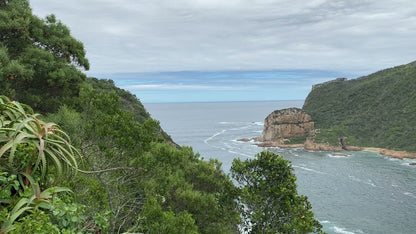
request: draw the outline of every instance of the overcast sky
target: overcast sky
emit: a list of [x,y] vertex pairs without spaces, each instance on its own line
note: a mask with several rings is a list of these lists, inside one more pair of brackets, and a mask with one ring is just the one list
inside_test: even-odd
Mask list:
[[139,72],[194,71],[227,71],[301,69],[337,71],[343,74],[365,75],[381,69],[407,63],[415,60],[416,22],[416,0],[410,0],[116,0],[30,0],[34,14],[43,17],[53,12],[71,30],[73,35],[84,44],[91,64],[90,75]]

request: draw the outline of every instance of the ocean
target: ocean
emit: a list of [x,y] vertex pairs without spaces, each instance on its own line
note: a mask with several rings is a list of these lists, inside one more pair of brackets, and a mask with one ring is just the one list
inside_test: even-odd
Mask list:
[[[416,167],[408,164],[416,161],[407,159],[403,160],[388,158],[377,153],[367,152],[347,152],[350,157],[338,157],[329,152],[314,152],[301,149],[289,149],[267,148],[289,160],[296,174],[299,194],[306,195],[312,205],[312,209],[316,217],[322,224],[325,232],[349,234],[358,233],[416,233],[416,224],[415,220],[416,212]],[[238,157],[242,159],[252,158],[263,149],[254,145],[253,142],[241,142],[236,139],[260,136],[263,128],[263,122],[267,115],[277,109],[302,106],[304,101],[277,101],[270,102],[179,103],[159,104],[145,104],[146,108],[153,118],[160,121],[162,128],[180,145],[190,146],[204,158],[216,158],[221,161],[224,172],[229,173],[233,159]]]

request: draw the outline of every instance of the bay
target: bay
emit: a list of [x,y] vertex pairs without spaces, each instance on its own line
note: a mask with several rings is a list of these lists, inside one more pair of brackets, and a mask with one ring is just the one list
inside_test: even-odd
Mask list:
[[[414,219],[416,212],[416,167],[408,165],[412,160],[400,160],[387,158],[376,153],[366,152],[347,152],[350,157],[338,157],[329,152],[312,152],[301,149],[290,149],[268,148],[272,151],[291,161],[296,175],[299,193],[307,196],[312,205],[316,218],[323,224],[325,233],[414,233],[416,229],[416,223]],[[236,139],[260,136],[262,131],[264,118],[274,110],[291,107],[299,107],[303,106],[303,101],[278,101],[274,102],[240,102],[196,103],[172,103],[144,104],[153,118],[159,120],[163,129],[172,136],[173,140],[180,145],[190,146],[204,158],[218,158],[223,164],[223,170],[228,173],[234,158],[239,157],[243,159],[252,158],[263,149],[256,146],[251,142],[241,142]]]

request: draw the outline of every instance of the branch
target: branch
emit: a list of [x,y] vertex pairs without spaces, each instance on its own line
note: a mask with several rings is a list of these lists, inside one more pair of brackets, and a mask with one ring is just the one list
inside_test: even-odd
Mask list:
[[120,167],[105,169],[94,171],[87,171],[81,170],[77,168],[72,167],[76,170],[82,173],[87,174],[96,174],[110,171],[123,170],[142,170],[142,168],[128,167]]
[[110,171],[125,170],[142,170],[142,168],[130,167],[120,167],[105,169],[93,171],[86,171],[79,169],[76,167],[71,164],[73,163],[68,162],[68,160],[60,155],[61,154],[57,154],[61,159],[69,165],[75,170],[82,173],[87,174],[97,174]]

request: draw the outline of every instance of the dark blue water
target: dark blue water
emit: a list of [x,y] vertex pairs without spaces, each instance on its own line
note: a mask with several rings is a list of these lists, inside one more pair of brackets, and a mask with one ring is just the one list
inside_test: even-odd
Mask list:
[[[296,173],[299,193],[308,196],[311,203],[316,217],[324,225],[324,231],[331,233],[416,233],[416,224],[415,220],[416,212],[416,167],[408,165],[413,160],[400,160],[383,157],[377,153],[363,152],[347,152],[352,155],[348,157],[337,157],[328,152],[310,152],[303,149],[284,149],[270,148],[275,152],[290,160]],[[147,109],[155,119],[159,120],[163,129],[171,135],[176,143],[193,147],[194,151],[198,152],[205,158],[218,158],[223,164],[224,171],[228,172],[231,166],[232,160],[237,157],[244,159],[251,158],[263,149],[256,146],[251,142],[241,142],[236,139],[249,138],[261,135],[264,119],[268,114],[277,109],[302,106],[303,101],[282,101],[280,102],[244,102],[222,103],[185,103],[163,104],[145,104]]]

